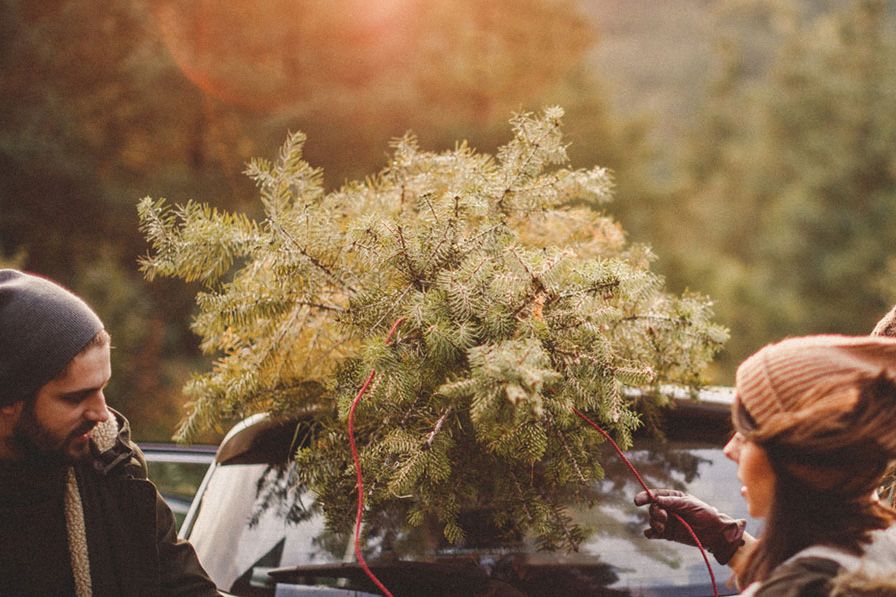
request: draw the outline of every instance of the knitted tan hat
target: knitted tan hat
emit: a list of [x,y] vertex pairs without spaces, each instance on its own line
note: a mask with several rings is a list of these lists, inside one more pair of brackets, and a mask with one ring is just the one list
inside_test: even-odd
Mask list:
[[[821,383],[830,384],[842,379],[846,384],[860,376],[875,377],[888,368],[896,368],[896,338],[863,336],[857,337],[823,335],[792,338],[764,347],[741,364],[736,373],[736,390],[738,398],[760,428],[777,414],[800,410],[821,397],[814,389]],[[844,405],[844,409],[851,409],[853,405]]]

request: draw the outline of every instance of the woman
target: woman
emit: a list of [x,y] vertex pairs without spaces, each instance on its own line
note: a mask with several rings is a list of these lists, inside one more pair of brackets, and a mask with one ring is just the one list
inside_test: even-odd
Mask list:
[[[878,500],[876,491],[896,456],[896,338],[812,336],[789,339],[767,346],[746,360],[738,369],[732,416],[735,434],[725,448],[726,455],[738,464],[738,474],[750,514],[767,522],[762,536],[756,540],[743,532],[744,523],[727,517],[694,497],[670,490],[658,490],[649,511],[651,528],[644,532],[649,537],[691,543],[689,535],[669,512],[680,514],[692,527],[703,545],[720,561],[734,568],[743,593],[760,597],[834,595],[896,595],[896,512]],[[651,501],[645,492],[634,499],[639,506]]]

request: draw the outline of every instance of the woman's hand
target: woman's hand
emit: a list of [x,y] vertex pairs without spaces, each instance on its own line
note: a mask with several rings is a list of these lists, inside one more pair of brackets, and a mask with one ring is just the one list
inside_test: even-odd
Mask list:
[[649,528],[644,531],[645,536],[651,539],[660,538],[688,545],[695,545],[693,538],[681,522],[672,513],[676,514],[689,524],[704,548],[715,556],[716,560],[722,564],[728,564],[734,554],[746,541],[744,530],[746,521],[742,519],[736,520],[689,494],[679,491],[667,489],[660,489],[652,492],[655,499],[652,503],[647,491],[638,493],[633,502],[640,507],[649,503]]

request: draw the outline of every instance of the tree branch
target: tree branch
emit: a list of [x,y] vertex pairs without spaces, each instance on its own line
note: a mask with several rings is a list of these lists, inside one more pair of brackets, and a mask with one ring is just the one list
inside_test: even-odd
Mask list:
[[310,254],[305,247],[298,243],[291,233],[284,228],[281,224],[271,221],[285,238],[286,237],[296,250],[298,250],[310,263],[335,281],[346,290],[352,293],[356,293],[357,289],[350,284],[341,279],[334,271],[324,264],[317,258]]
[[440,431],[445,421],[449,415],[453,411],[453,407],[449,407],[440,417],[437,421],[432,431],[428,435],[426,440],[425,440],[423,449],[430,449],[434,440],[436,436]]

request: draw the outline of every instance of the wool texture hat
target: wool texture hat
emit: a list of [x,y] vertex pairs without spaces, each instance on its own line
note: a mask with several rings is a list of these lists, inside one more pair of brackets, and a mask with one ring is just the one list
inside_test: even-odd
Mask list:
[[0,274],[0,406],[32,398],[40,387],[55,378],[103,327],[101,320],[83,300],[56,283],[41,277],[11,269],[1,269]]
[[[848,385],[859,377],[874,378],[889,368],[896,369],[896,338],[864,336],[856,337],[830,335],[819,335],[787,339],[764,347],[741,364],[736,373],[736,394],[759,428],[777,414],[797,411],[806,407],[814,400],[821,397],[814,391],[819,385],[834,386],[839,380]],[[843,405],[848,409],[853,405]]]

